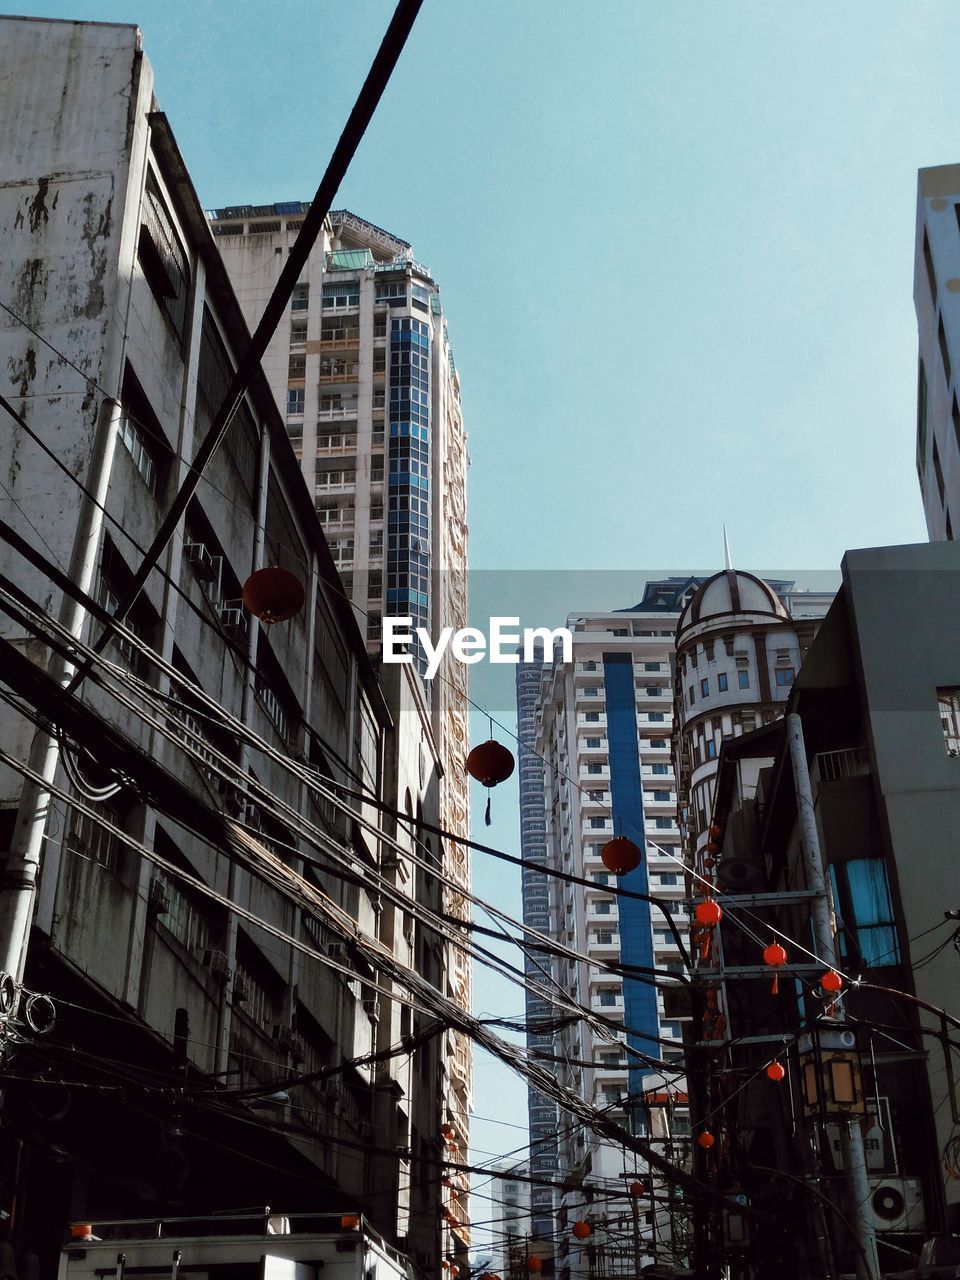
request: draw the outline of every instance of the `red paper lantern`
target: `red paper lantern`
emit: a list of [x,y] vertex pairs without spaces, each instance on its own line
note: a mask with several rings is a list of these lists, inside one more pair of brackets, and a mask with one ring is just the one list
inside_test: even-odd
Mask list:
[[491,739],[473,748],[467,757],[466,766],[468,773],[485,787],[491,788],[506,780],[512,775],[515,765],[514,756],[508,748],[491,738]]
[[642,860],[642,854],[640,849],[634,842],[623,836],[617,836],[603,844],[600,855],[602,862],[607,869],[618,876],[627,874],[635,870]]
[[715,856],[719,851],[720,846],[717,841],[711,839],[707,841],[705,848],[708,854]]
[[643,1182],[639,1181],[630,1183],[629,1190],[630,1195],[637,1199],[646,1193],[646,1188]]
[[460,1268],[456,1263],[452,1263],[450,1267],[450,1273],[454,1280],[459,1276],[460,1272]]
[[714,823],[709,826],[708,835],[711,840],[719,840],[722,833],[720,826]]
[[244,583],[242,595],[243,603],[247,610],[269,625],[290,619],[303,607],[305,596],[303,584],[295,575],[277,566],[267,566],[253,573]]
[[774,1082],[779,1083],[785,1078],[786,1072],[784,1066],[778,1062],[771,1062],[766,1069],[766,1074],[769,1079]]
[[696,1140],[698,1145],[704,1150],[708,1150],[714,1146],[716,1140],[714,1136],[710,1131],[704,1130],[698,1135]]
[[820,984],[823,990],[832,994],[839,992],[843,986],[843,981],[841,977],[837,972],[831,970],[823,974],[820,980]]
[[529,1273],[533,1274],[541,1272],[542,1268],[542,1262],[540,1258],[536,1256],[528,1256],[526,1263],[526,1268]]
[[[763,959],[765,964],[775,969],[785,964],[788,958],[786,950],[780,943],[775,941],[766,947],[763,952]],[[770,992],[774,995],[778,995],[778,974],[775,972]]]
[[583,1240],[589,1238],[592,1234],[592,1227],[589,1222],[582,1220],[577,1220],[573,1225],[571,1229],[573,1236],[578,1239]]
[[722,918],[723,912],[718,903],[712,899],[706,899],[698,904],[695,910],[695,918],[699,924],[710,927],[717,925]]
[[443,1138],[449,1141],[455,1138],[456,1134],[455,1127],[449,1123],[443,1123],[440,1128],[440,1132]]

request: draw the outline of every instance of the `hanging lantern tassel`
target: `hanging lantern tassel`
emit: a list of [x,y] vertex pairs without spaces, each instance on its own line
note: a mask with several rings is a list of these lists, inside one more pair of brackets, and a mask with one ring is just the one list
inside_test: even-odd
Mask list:
[[763,950],[763,959],[765,964],[775,970],[771,986],[771,994],[777,996],[779,992],[779,967],[787,963],[788,955],[786,950],[779,942],[774,941]]
[[485,810],[485,826],[489,827],[491,824],[491,796],[488,791],[488,795]]

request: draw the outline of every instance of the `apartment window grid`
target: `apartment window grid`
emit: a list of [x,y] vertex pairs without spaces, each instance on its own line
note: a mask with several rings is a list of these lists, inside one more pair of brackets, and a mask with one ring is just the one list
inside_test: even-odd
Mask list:
[[334,309],[339,310],[359,308],[359,279],[338,281],[334,284],[323,284],[321,303],[324,310]]
[[157,871],[154,876],[162,887],[167,906],[160,918],[165,928],[189,951],[201,951],[210,947],[211,933],[210,921],[198,910],[175,880]]
[[[412,617],[414,627],[429,625],[429,506],[430,502],[429,389],[430,335],[428,324],[405,316],[392,320],[390,335],[390,389],[387,506],[387,580],[386,603],[388,612]],[[417,661],[422,671],[425,665],[425,656],[418,648]]]
[[157,471],[155,463],[143,434],[130,417],[123,413],[118,420],[118,434],[148,489],[154,491]]

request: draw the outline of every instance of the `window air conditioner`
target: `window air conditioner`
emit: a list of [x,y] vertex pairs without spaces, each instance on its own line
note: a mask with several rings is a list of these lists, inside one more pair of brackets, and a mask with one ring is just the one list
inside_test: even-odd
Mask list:
[[218,949],[208,949],[203,952],[202,964],[205,968],[209,969],[214,976],[226,979],[230,974],[228,954]]
[[158,877],[154,877],[150,884],[148,904],[150,911],[155,915],[163,915],[169,913],[171,905],[168,887]]
[[198,542],[187,542],[184,546],[184,554],[198,577],[204,581],[210,582],[215,580],[218,575],[218,569],[217,560],[203,544]]
[[926,1224],[921,1184],[919,1178],[903,1177],[876,1177],[871,1179],[871,1195],[866,1207],[868,1216],[875,1231],[880,1232],[923,1232]]
[[364,999],[362,1003],[365,1011],[372,1021],[377,1022],[380,1017],[380,1004],[379,999],[374,998],[372,999]]
[[238,640],[246,634],[247,624],[240,600],[224,601],[219,608],[220,622],[229,639]]

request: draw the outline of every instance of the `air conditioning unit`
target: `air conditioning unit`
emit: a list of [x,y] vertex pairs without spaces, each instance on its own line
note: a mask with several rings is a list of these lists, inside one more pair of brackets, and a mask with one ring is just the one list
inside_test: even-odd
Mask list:
[[249,998],[249,990],[246,983],[241,977],[237,976],[234,980],[232,992],[232,1004],[237,1005],[245,1003]]
[[225,979],[229,978],[230,972],[228,955],[224,951],[216,949],[206,949],[203,954],[202,963],[205,968],[209,969],[214,976]]
[[373,1022],[378,1022],[380,1017],[380,1001],[376,998],[364,999],[362,1002],[364,1010]]
[[187,542],[184,546],[184,553],[199,578],[208,582],[214,581],[218,576],[218,567],[217,560],[203,544],[198,542]]
[[879,1177],[871,1179],[871,1195],[866,1207],[868,1215],[875,1232],[923,1232],[926,1224],[921,1184],[919,1178],[901,1177]]
[[759,860],[735,856],[721,858],[717,866],[717,881],[721,888],[729,892],[748,891],[756,888],[762,881],[762,869]]
[[240,600],[226,601],[220,606],[219,615],[222,627],[230,639],[238,640],[245,636],[247,627],[247,620]]
[[163,915],[169,913],[171,905],[169,890],[168,886],[158,877],[154,877],[151,881],[149,890],[148,907],[153,915]]
[[305,1047],[303,1039],[290,1024],[274,1024],[272,1030],[273,1039],[287,1049],[295,1062],[302,1062],[305,1056]]

